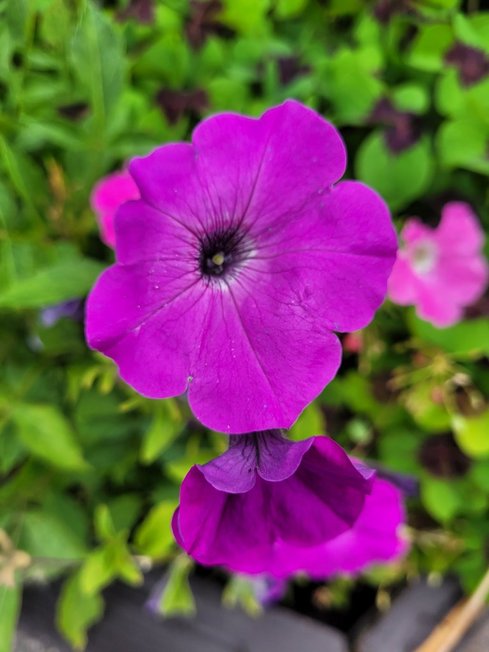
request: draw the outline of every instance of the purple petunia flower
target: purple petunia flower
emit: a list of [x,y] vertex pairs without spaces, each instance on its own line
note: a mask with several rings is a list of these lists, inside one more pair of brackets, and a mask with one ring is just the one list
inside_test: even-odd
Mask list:
[[92,192],[91,197],[91,204],[94,212],[96,213],[99,224],[101,238],[108,246],[113,248],[115,245],[115,235],[114,220],[115,214],[121,205],[130,200],[139,199],[139,190],[128,171],[120,171],[106,176],[97,183]]
[[402,493],[392,484],[386,480],[376,476],[373,481],[371,493],[366,497],[363,508],[357,520],[349,530],[335,538],[319,546],[300,547],[283,544],[278,547],[275,565],[275,571],[279,577],[285,577],[299,571],[303,572],[313,579],[320,580],[341,574],[355,574],[376,563],[385,563],[397,560],[407,552],[409,545],[402,532],[402,527],[406,521]]
[[205,465],[192,467],[182,484],[179,507],[174,515],[173,528],[175,537],[183,549],[200,563],[206,565],[222,565],[233,571],[251,574],[264,572],[279,577],[283,575],[282,568],[286,561],[288,573],[300,569],[302,562],[293,570],[294,556],[284,560],[283,549],[299,549],[322,545],[350,530],[360,515],[373,481],[373,471],[355,467],[341,447],[329,438],[320,436],[297,442],[287,441],[278,430],[230,437],[230,446],[227,452]]
[[477,218],[468,204],[461,202],[450,202],[443,207],[441,222],[435,230],[415,219],[408,220],[401,234],[404,244],[399,253],[389,281],[389,294],[392,301],[401,305],[415,305],[419,316],[439,327],[444,327],[454,324],[461,319],[464,307],[469,305],[482,295],[487,284],[489,267],[482,253],[484,235]]
[[288,101],[255,120],[235,114],[220,114],[203,121],[194,131],[192,143],[169,144],[131,162],[129,169],[139,188],[141,200],[123,204],[116,216],[116,265],[102,273],[88,300],[86,333],[89,345],[117,361],[122,378],[147,398],[166,398],[187,392],[194,415],[209,428],[234,434],[289,426],[336,374],[342,352],[334,331],[354,331],[368,324],[383,300],[396,249],[396,240],[386,205],[376,193],[357,181],[333,185],[344,173],[346,162],[345,148],[338,132],[315,112],[294,101]]

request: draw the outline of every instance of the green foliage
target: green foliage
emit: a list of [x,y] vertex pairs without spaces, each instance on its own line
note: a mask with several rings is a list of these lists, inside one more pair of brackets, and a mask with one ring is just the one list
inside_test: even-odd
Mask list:
[[250,579],[245,576],[240,575],[236,575],[231,577],[223,592],[223,603],[228,607],[233,608],[240,607],[250,615],[255,617],[260,615],[263,611],[263,607],[257,599],[256,593],[253,584],[253,578]]
[[485,457],[489,457],[489,409],[479,415],[470,417],[464,417],[460,415],[456,415],[453,420],[453,427],[457,443],[464,452],[474,458]]
[[16,426],[18,436],[22,444],[30,451],[33,456],[38,457],[48,463],[67,471],[82,471],[86,469],[86,464],[83,459],[81,450],[76,440],[75,435],[69,424],[62,415],[53,406],[46,404],[34,404],[22,403],[14,407],[12,418]]
[[140,554],[146,555],[155,560],[163,560],[169,557],[174,547],[174,541],[171,529],[171,520],[176,507],[175,501],[165,500],[152,508],[147,515],[145,519],[138,528],[135,534],[135,544]]
[[196,607],[192,592],[188,581],[188,577],[193,567],[192,561],[184,555],[179,555],[169,567],[166,585],[162,594],[159,606],[161,613],[167,616],[173,615],[186,616],[190,616],[195,613]]
[[73,645],[74,649],[81,650],[85,648],[87,641],[87,629],[92,625],[99,620],[103,613],[104,606],[103,599],[98,595],[90,594],[83,590],[81,583],[81,574],[77,573],[69,577],[65,583],[61,592],[57,612],[57,624],[60,630],[70,643]]
[[363,142],[358,152],[356,162],[356,173],[358,178],[374,188],[386,199],[392,209],[397,210],[405,208],[407,204],[424,193],[432,179],[433,169],[433,159],[428,139],[423,140],[397,155],[389,151],[381,133],[373,131]]
[[[135,586],[142,581],[142,567],[163,562],[171,564],[159,609],[165,613],[192,614],[194,605],[188,579],[193,563],[177,554],[170,525],[180,483],[192,464],[204,463],[227,446],[224,438],[196,427],[184,400],[151,401],[141,398],[120,381],[113,363],[87,349],[81,323],[64,317],[51,327],[42,323],[42,309],[70,299],[84,299],[99,273],[113,260],[113,253],[101,243],[89,199],[95,181],[160,143],[188,138],[197,119],[223,109],[255,114],[292,96],[318,110],[341,129],[349,155],[348,175],[370,184],[384,196],[399,227],[406,216],[416,215],[430,224],[437,222],[442,201],[452,198],[468,201],[488,228],[489,76],[465,85],[458,69],[445,61],[448,50],[460,42],[489,54],[489,14],[485,11],[462,12],[458,0],[418,0],[413,13],[400,11],[383,24],[376,17],[374,0],[225,0],[204,26],[196,26],[194,4],[183,0],[156,3],[154,23],[146,26],[123,16],[127,0],[103,3],[92,0],[0,0],[0,457],[0,526],[29,563],[15,570],[16,588],[0,585],[0,652],[9,652],[21,597],[21,583],[36,579],[64,578],[56,619],[61,632],[76,649],[85,647],[89,627],[103,616],[102,590],[116,579]],[[421,496],[408,505],[413,516],[413,550],[408,560],[396,568],[395,579],[418,572],[435,573],[455,569],[467,589],[473,587],[487,565],[489,474],[488,372],[489,322],[482,303],[469,318],[450,328],[438,329],[388,302],[362,335],[363,347],[358,353],[345,352],[341,373],[295,423],[290,435],[297,440],[326,431],[357,456],[420,479]],[[235,577],[226,589],[227,600],[255,609],[249,582]],[[440,469],[426,451],[436,438],[451,442]],[[389,100],[401,122],[379,119],[375,109]],[[187,107],[184,103],[195,90],[204,94],[203,106]],[[333,604],[346,600],[344,587],[331,585]],[[408,123],[410,139],[393,149],[392,130],[405,137]],[[164,95],[172,92],[177,107],[165,105]],[[379,571],[368,576],[373,583],[384,583]],[[398,114],[410,113],[411,124]]]
[[0,308],[20,309],[41,307],[62,302],[72,298],[86,295],[103,268],[99,263],[87,259],[75,258],[74,260],[60,263],[36,270],[32,276],[12,281],[0,295]]
[[6,586],[0,586],[0,652],[10,652],[13,645],[17,620],[20,608],[21,600],[21,587],[16,586],[12,587]]

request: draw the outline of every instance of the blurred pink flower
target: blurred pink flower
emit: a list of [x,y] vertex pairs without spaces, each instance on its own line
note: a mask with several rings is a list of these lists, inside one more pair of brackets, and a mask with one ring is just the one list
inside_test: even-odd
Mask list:
[[461,319],[464,307],[470,305],[480,297],[486,287],[488,278],[488,264],[482,253],[483,239],[483,232],[475,215],[468,204],[461,202],[450,202],[443,207],[441,222],[437,228],[433,229],[423,224],[416,218],[408,220],[401,235],[404,244],[399,251],[389,282],[389,295],[392,301],[401,305],[415,305],[418,316],[439,327],[446,327],[454,324]]
[[108,175],[100,180],[93,189],[91,196],[91,206],[97,216],[102,240],[109,246],[115,248],[115,240],[114,217],[117,210],[121,205],[130,200],[139,199],[139,190],[128,171],[124,171],[126,170]]
[[343,346],[344,350],[350,353],[359,353],[363,348],[364,343],[362,330],[358,330],[346,334],[343,339]]

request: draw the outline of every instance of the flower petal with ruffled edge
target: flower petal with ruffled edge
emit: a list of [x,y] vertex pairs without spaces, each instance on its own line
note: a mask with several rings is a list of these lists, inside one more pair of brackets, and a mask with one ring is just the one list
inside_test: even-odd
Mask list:
[[194,416],[211,429],[237,434],[292,425],[306,405],[316,397],[337,372],[342,350],[333,330],[355,330],[368,324],[382,301],[397,246],[386,205],[374,192],[359,183],[347,182],[333,186],[344,172],[346,161],[344,146],[335,128],[310,109],[289,100],[256,119],[225,113],[203,121],[194,131],[192,143],[166,145],[130,163],[130,171],[140,189],[141,201],[125,204],[116,215],[116,264],[99,279],[88,300],[86,330],[89,345],[116,360],[122,378],[147,398],[166,398],[186,391]]
[[201,467],[193,466],[181,486],[180,505],[172,521],[176,539],[188,554],[204,565],[222,565],[235,571],[249,573],[269,572],[280,545],[313,546],[333,539],[351,528],[361,512],[373,480],[371,472],[363,473],[356,469],[340,446],[327,437],[319,436],[300,442],[288,442],[278,433],[271,432],[236,437],[227,453]]

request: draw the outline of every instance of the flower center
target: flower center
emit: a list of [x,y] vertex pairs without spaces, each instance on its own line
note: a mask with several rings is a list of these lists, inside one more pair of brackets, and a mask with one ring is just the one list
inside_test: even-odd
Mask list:
[[238,227],[230,227],[225,229],[219,229],[209,234],[203,235],[200,240],[199,263],[199,269],[203,277],[210,278],[224,277],[230,274],[237,269],[244,260],[249,256],[252,251],[248,240]]
[[434,244],[424,240],[415,246],[410,256],[412,265],[416,273],[423,275],[430,273],[436,264],[437,256],[437,250]]

